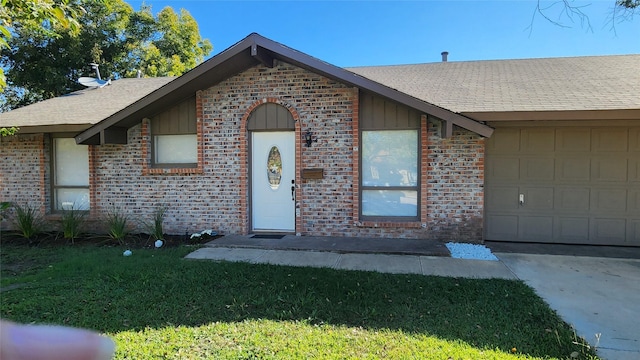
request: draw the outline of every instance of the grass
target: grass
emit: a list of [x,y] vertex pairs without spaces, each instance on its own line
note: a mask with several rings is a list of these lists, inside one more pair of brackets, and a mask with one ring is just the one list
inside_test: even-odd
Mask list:
[[531,289],[519,281],[463,279],[251,264],[184,260],[183,256],[195,248],[135,249],[132,257],[123,257],[121,247],[76,246],[51,248],[3,245],[0,251],[2,258],[2,277],[0,284],[5,290],[0,298],[0,317],[22,322],[51,323],[91,328],[109,334],[118,344],[116,359],[147,359],[151,358],[190,359],[212,358],[217,359],[367,359],[390,358],[472,359],[567,358],[573,353],[584,359],[595,358],[584,346],[574,344],[575,334]]

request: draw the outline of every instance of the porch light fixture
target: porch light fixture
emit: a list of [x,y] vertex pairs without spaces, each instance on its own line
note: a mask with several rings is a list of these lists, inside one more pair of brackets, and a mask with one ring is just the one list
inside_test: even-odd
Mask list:
[[318,141],[316,136],[310,131],[307,131],[304,136],[304,137],[306,144],[307,147],[311,147],[312,142],[316,142]]

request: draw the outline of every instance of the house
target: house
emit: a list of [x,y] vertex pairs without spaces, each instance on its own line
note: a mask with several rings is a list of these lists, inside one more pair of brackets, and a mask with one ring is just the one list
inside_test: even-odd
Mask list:
[[19,126],[19,135],[0,140],[0,195],[2,201],[30,202],[52,219],[71,207],[84,209],[97,221],[107,210],[115,208],[135,218],[149,217],[159,206],[167,206],[166,233],[183,234],[214,228],[227,235],[272,232],[322,236],[409,238],[475,241],[490,240],[640,246],[640,55],[433,63],[412,65],[339,68],[254,33],[178,78],[119,79],[104,88],[87,89],[0,114],[0,126]]

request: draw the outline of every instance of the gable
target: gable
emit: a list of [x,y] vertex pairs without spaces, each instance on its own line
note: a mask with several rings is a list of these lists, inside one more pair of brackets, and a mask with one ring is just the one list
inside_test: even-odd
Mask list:
[[168,85],[153,92],[128,107],[109,117],[76,136],[76,142],[86,144],[103,144],[107,138],[106,133],[118,129],[126,129],[140,122],[142,118],[158,113],[169,104],[176,103],[194,95],[198,91],[208,88],[234,75],[259,64],[272,68],[276,60],[282,61],[332,79],[348,86],[371,92],[413,108],[417,110],[485,136],[491,136],[493,128],[461,115],[416,98],[341,68],[334,66],[254,33],[173,81]]

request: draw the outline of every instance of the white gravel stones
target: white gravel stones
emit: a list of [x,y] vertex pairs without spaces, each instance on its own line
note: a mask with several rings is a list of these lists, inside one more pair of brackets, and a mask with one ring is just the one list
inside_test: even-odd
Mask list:
[[492,253],[490,249],[483,245],[471,244],[465,243],[461,243],[447,242],[446,246],[450,252],[452,258],[484,260],[498,261],[498,258],[494,255]]

